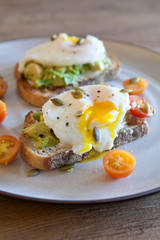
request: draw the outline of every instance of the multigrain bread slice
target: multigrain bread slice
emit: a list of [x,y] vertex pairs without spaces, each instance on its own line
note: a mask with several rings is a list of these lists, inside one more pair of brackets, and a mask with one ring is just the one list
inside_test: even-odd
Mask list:
[[[22,158],[31,165],[36,168],[43,170],[49,170],[58,168],[64,165],[66,165],[81,161],[81,160],[86,159],[91,156],[91,151],[85,153],[81,155],[75,154],[71,149],[63,148],[63,149],[59,147],[59,143],[57,146],[47,148],[42,150],[38,149],[36,149],[33,140],[22,132],[20,136],[19,143],[20,141],[20,153]],[[128,114],[126,119],[126,123],[125,127],[118,132],[118,135],[114,141],[114,148],[136,140],[144,136],[144,135],[148,134],[149,128],[147,123],[145,120],[141,120],[134,117],[130,114]],[[32,116],[35,114],[31,111],[26,115],[24,124],[24,128],[25,128],[34,123],[35,123],[35,121]]]
[[[15,76],[17,80],[17,88],[19,93],[24,100],[30,104],[37,107],[42,107],[45,102],[52,97],[65,91],[73,89],[74,87],[73,85],[69,85],[64,87],[53,87],[52,89],[46,88],[41,88],[37,89],[31,86],[28,81],[24,78],[23,74],[18,71],[18,68],[19,64],[17,63],[15,67]],[[115,78],[119,75],[121,66],[119,60],[114,56],[110,54],[108,54],[112,62],[112,66],[105,74],[104,80],[106,82]],[[79,86],[85,85],[96,84],[100,83],[101,79],[101,75],[99,75],[95,77],[90,75],[91,76],[87,78],[80,82],[79,81]]]

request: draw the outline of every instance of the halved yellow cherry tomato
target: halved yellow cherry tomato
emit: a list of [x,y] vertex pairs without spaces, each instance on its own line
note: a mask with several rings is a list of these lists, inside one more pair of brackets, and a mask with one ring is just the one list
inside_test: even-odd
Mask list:
[[0,164],[5,165],[6,165],[14,160],[18,153],[19,149],[19,143],[17,139],[12,136],[4,135],[2,136],[0,136]]
[[7,83],[5,82],[1,76],[0,77],[0,97],[7,91],[8,87]]
[[135,77],[137,78],[131,78],[127,80],[123,81],[123,84],[124,88],[133,90],[130,92],[128,93],[132,95],[133,93],[133,95],[136,94],[141,94],[148,86],[148,81],[146,79],[139,77]]
[[136,165],[136,159],[134,156],[134,155],[127,151],[118,149],[116,150],[112,150],[107,153],[104,157],[103,160],[103,164],[104,168],[109,175],[115,178],[123,178],[127,177],[131,174],[134,169]]
[[0,99],[0,122],[2,122],[5,118],[7,114],[7,108],[6,104],[2,101]]

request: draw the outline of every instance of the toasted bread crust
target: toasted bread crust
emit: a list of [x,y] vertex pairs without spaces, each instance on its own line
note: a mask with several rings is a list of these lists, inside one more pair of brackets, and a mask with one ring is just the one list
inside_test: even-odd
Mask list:
[[[42,107],[45,102],[50,98],[67,90],[73,89],[73,86],[71,85],[63,87],[55,87],[52,89],[45,88],[41,88],[37,89],[32,87],[23,77],[23,74],[18,71],[18,62],[15,67],[15,76],[17,80],[17,88],[19,93],[24,100],[30,104],[37,107]],[[120,63],[118,59],[114,56],[110,54],[109,53],[109,57],[115,62],[115,67],[109,70],[106,74],[106,81],[114,79],[120,72]],[[98,77],[96,78],[90,78],[79,83],[80,86],[85,85],[94,84],[99,82]]]
[[[35,167],[36,168],[43,170],[49,170],[61,167],[61,166],[77,162],[87,158],[89,156],[90,152],[90,151],[85,153],[82,155],[75,154],[71,149],[58,149],[55,145],[55,147],[48,148],[44,150],[36,150],[32,144],[30,146],[30,141],[32,140],[22,133],[20,136],[19,143],[20,141],[20,153],[22,158],[31,165]],[[127,118],[127,123],[125,127],[120,131],[119,131],[118,135],[114,141],[114,148],[136,140],[142,137],[147,134],[148,134],[149,129],[148,125],[145,121],[136,119],[131,115]],[[26,116],[24,124],[25,128],[26,127],[35,122],[32,117],[33,113],[34,112],[29,112]]]

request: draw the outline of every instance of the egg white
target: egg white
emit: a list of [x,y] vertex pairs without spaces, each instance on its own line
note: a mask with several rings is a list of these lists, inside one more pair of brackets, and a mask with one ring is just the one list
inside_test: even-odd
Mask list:
[[27,51],[22,59],[19,63],[19,71],[23,73],[24,67],[26,62],[30,61],[34,61],[46,67],[55,66],[68,66],[88,63],[95,62],[102,58],[104,56],[105,52],[106,51],[102,41],[95,37],[90,35],[86,36],[84,43],[80,45],[76,45],[74,39],[75,38],[68,37],[64,37],[69,35],[65,34],[59,34],[59,35],[54,41],[50,41],[38,46],[31,49]]
[[[42,109],[45,123],[48,127],[52,128],[55,134],[60,140],[61,147],[67,147],[72,149],[74,153],[81,154],[90,150],[93,148],[97,151],[101,152],[112,148],[114,140],[117,135],[118,131],[124,126],[124,117],[126,113],[130,108],[129,101],[129,97],[128,93],[122,93],[119,88],[112,87],[103,85],[93,85],[91,86],[87,86],[81,87],[85,92],[84,98],[79,99],[75,99],[71,92],[75,90],[73,90],[62,93],[55,97],[63,100],[64,104],[63,106],[57,106],[53,104],[51,100],[45,103]],[[87,118],[87,111],[93,109],[96,111],[95,118],[90,122],[89,127],[89,132],[86,128]],[[98,142],[94,140],[93,134],[93,130],[94,126],[98,128],[100,135],[100,139]],[[107,110],[107,105],[110,109],[108,114],[109,118],[107,124],[103,120],[99,119],[105,117],[100,115]],[[80,117],[76,116],[79,111],[83,113]],[[101,109],[101,113],[98,109],[98,105]],[[103,109],[103,103],[104,105],[106,110]],[[112,125],[112,120],[114,122]],[[94,120],[97,118],[98,120]]]

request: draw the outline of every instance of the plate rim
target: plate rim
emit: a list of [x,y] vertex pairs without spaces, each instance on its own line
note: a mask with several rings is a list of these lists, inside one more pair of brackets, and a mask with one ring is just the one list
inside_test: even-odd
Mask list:
[[[160,190],[160,186],[149,190],[147,190],[132,194],[123,196],[110,198],[106,199],[107,198],[100,199],[80,200],[65,200],[46,198],[38,198],[30,196],[22,195],[23,194],[18,194],[6,191],[0,190],[0,194],[2,194],[6,196],[13,197],[20,199],[36,201],[41,202],[47,202],[63,204],[87,204],[92,203],[90,204],[97,203],[104,203],[115,202],[125,200],[127,200],[140,197],[159,192]],[[118,40],[106,38],[102,38],[100,39],[104,42],[109,42],[124,45],[141,50],[144,50],[160,57],[160,52],[158,52],[155,50],[136,44],[125,41]],[[28,40],[45,39],[50,39],[46,36],[39,36],[37,37],[29,37],[21,38],[11,39],[4,41],[0,41],[0,45],[4,43],[9,43]]]
[[0,194],[2,194],[9,197],[13,197],[18,199],[29,200],[33,201],[50,203],[67,204],[84,204],[107,203],[116,202],[133,199],[149,195],[154,193],[158,193],[160,191],[160,187],[156,187],[156,188],[149,190],[148,190],[134,194],[127,195],[120,197],[111,198],[107,199],[103,199],[85,200],[64,200],[45,198],[40,198],[32,197],[24,195],[17,194],[1,190],[0,189]]

